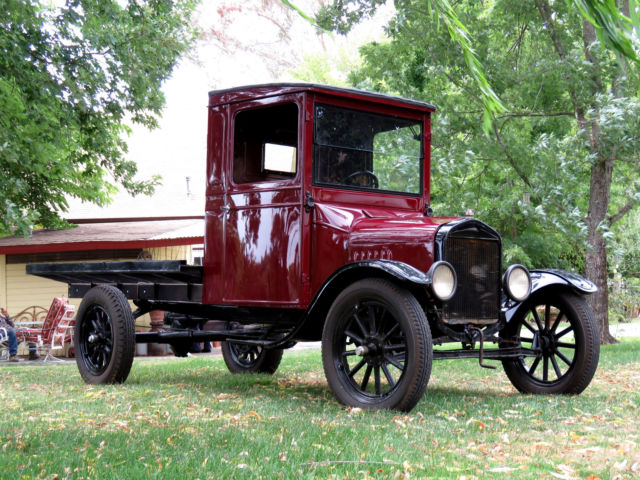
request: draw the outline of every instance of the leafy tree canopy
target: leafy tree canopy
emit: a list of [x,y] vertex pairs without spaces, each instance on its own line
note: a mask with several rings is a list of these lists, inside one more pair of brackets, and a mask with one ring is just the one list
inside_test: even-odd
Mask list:
[[62,7],[32,0],[0,0],[0,233],[18,230],[25,234],[34,224],[55,228],[64,225],[59,215],[67,206],[66,195],[104,205],[120,184],[131,194],[150,194],[160,178],[141,181],[135,179],[136,165],[125,158],[127,147],[123,137],[129,130],[128,124],[135,123],[153,127],[165,101],[160,87],[194,39],[195,31],[189,26],[196,0],[130,0],[126,2],[111,0],[70,0]]

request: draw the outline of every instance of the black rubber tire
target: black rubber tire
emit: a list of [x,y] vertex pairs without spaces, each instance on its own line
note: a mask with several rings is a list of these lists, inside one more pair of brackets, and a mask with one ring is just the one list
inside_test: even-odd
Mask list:
[[591,309],[582,297],[570,292],[554,292],[546,290],[532,295],[523,305],[500,334],[508,342],[502,343],[504,347],[520,346],[538,351],[537,356],[503,360],[502,364],[506,374],[516,389],[523,393],[542,394],[579,394],[589,385],[596,371],[599,359],[600,343],[599,329]]
[[249,373],[263,373],[272,374],[276,372],[281,362],[283,355],[283,349],[267,349],[254,345],[249,345],[223,341],[221,345],[222,356],[227,367],[230,372],[238,374]]
[[85,382],[91,384],[103,384],[122,383],[127,379],[132,365],[135,353],[135,327],[133,314],[126,298],[122,292],[113,286],[100,285],[93,288],[84,296],[77,313],[74,340],[76,362],[80,373]]
[[[385,279],[365,279],[352,284],[336,297],[328,313],[322,336],[322,355],[324,371],[329,385],[339,402],[349,406],[370,409],[394,409],[409,412],[422,398],[430,377],[433,356],[430,330],[426,316],[420,304],[410,292]],[[358,347],[366,350],[355,353]],[[369,381],[373,372],[373,382]]]

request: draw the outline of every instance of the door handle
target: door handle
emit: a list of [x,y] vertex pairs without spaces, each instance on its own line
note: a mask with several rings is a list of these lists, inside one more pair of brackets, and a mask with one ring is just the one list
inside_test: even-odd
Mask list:
[[315,202],[309,191],[305,191],[305,202],[304,207],[306,212],[309,213],[314,206],[315,206]]
[[224,213],[228,213],[230,211],[230,207],[227,205],[223,205],[222,207],[221,205],[221,209]]

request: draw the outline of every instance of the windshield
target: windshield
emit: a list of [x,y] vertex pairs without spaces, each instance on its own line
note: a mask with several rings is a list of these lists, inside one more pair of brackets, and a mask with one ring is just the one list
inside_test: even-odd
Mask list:
[[371,190],[417,195],[422,194],[423,134],[423,127],[420,121],[320,104],[315,106],[314,159],[314,183],[345,188]]

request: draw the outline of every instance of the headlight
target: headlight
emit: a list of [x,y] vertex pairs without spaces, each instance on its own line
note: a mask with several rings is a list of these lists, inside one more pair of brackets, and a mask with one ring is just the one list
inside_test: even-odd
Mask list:
[[434,295],[439,299],[443,301],[451,299],[455,292],[457,285],[457,280],[455,272],[452,266],[448,262],[442,261],[438,261],[433,264],[429,270],[429,274],[432,280],[431,289]]
[[508,296],[515,301],[521,302],[527,299],[531,291],[531,278],[529,272],[524,266],[516,264],[509,267],[505,273],[503,279],[503,286]]

